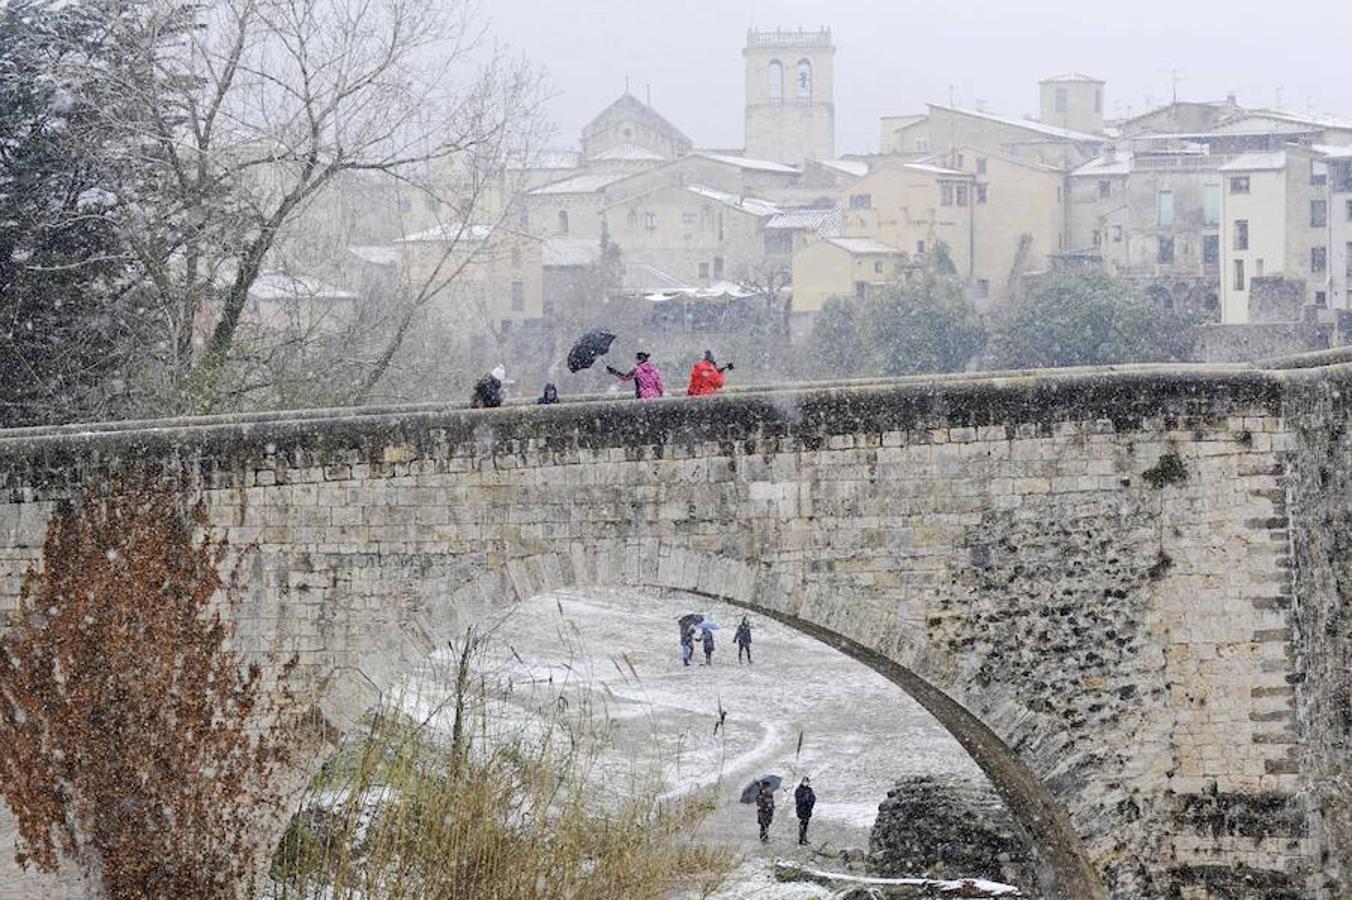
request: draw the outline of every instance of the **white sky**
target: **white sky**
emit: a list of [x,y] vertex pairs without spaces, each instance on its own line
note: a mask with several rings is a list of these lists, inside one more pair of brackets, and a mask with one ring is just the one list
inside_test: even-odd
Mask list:
[[1107,80],[1105,110],[1110,117],[1144,110],[1148,96],[1158,103],[1170,97],[1172,68],[1180,70],[1179,96],[1184,99],[1219,99],[1234,91],[1243,105],[1274,106],[1280,87],[1283,107],[1352,116],[1352,3],[1347,0],[1133,0],[671,0],[486,0],[484,7],[498,37],[547,71],[554,97],[550,110],[560,130],[556,145],[572,146],[582,125],[622,92],[628,75],[633,93],[642,99],[650,85],[653,105],[701,146],[742,146],[743,68],[741,54],[747,27],[831,27],[836,47],[837,152],[876,151],[879,115],[922,111],[925,100],[948,102],[951,88],[958,103],[1016,116],[1036,111],[1038,78],[1076,70]]

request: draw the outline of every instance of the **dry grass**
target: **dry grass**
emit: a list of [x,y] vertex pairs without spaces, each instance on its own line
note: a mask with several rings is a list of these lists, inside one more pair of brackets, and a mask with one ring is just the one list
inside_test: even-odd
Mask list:
[[347,745],[314,782],[302,813],[293,820],[276,855],[273,870],[281,897],[486,898],[659,898],[679,889],[698,895],[712,892],[733,865],[731,855],[696,843],[692,834],[714,807],[711,799],[661,803],[660,759],[634,759],[615,772],[616,749],[604,710],[592,706],[593,692],[550,683],[525,693],[483,671],[483,641],[467,634],[439,682],[450,686],[447,695],[428,705],[426,697],[403,697],[376,712],[363,736]]

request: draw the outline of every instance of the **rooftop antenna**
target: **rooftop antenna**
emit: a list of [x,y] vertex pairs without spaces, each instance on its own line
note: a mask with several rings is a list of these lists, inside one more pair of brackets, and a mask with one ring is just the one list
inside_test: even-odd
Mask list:
[[950,107],[956,106],[956,86],[951,83],[948,87],[948,103]]
[[1278,85],[1275,89],[1275,108],[1281,111],[1283,103],[1284,86]]
[[648,106],[652,106],[651,93],[651,87],[650,83],[645,83],[645,89],[646,103]]
[[1187,79],[1180,73],[1183,71],[1177,68],[1172,68],[1168,70],[1171,80],[1171,89],[1172,103],[1178,104],[1178,88],[1180,83]]
[[630,92],[630,77],[626,73],[625,80],[625,93],[627,96]]

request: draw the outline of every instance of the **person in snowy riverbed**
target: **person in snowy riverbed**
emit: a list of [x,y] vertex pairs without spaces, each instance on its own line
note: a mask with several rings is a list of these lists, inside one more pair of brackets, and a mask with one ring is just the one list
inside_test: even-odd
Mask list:
[[491,408],[500,407],[503,401],[502,388],[505,378],[505,368],[499,364],[489,373],[484,376],[475,384],[471,402],[471,408]]
[[622,372],[610,366],[605,367],[608,372],[623,381],[633,381],[635,385],[635,394],[637,399],[644,400],[661,398],[665,393],[659,369],[651,362],[649,353],[640,351],[636,353],[636,367],[628,372]]
[[734,641],[737,645],[739,650],[738,658],[740,666],[742,660],[743,654],[745,654],[747,665],[751,664],[751,645],[752,641],[751,628],[748,619],[745,615],[735,631]]
[[687,392],[687,396],[700,396],[711,395],[724,387],[725,383],[723,372],[734,369],[732,362],[720,367],[716,363],[713,352],[706,350],[702,359],[692,368]]
[[681,642],[682,661],[685,666],[689,666],[691,657],[693,656],[693,646],[695,634],[695,629],[692,627],[682,635]]
[[811,817],[816,800],[815,793],[810,786],[810,781],[809,777],[804,777],[794,793],[796,814],[799,821],[799,844],[804,845],[808,844],[807,834]]
[[715,641],[712,629],[704,629],[702,638],[703,650],[705,658],[704,666],[711,666],[712,657],[715,647]]
[[759,838],[762,843],[768,843],[768,830],[773,821],[775,806],[773,791],[768,784],[763,783],[756,799],[757,817],[759,828]]

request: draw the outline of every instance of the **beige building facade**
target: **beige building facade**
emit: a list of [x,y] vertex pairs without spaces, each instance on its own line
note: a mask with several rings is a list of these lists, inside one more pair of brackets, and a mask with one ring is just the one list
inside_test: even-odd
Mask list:
[[492,331],[501,334],[543,316],[543,283],[542,240],[536,236],[501,227],[476,225],[468,226],[441,226],[398,241],[406,283],[413,296],[430,289],[432,298],[428,306],[433,316],[468,332]]
[[841,196],[841,236],[872,239],[911,255],[922,257],[942,241],[947,247],[960,276],[970,279],[973,219],[972,208],[976,201],[974,176],[962,171],[929,164],[904,163],[880,165],[850,186]]
[[827,237],[809,244],[794,254],[792,264],[793,286],[793,309],[795,313],[817,313],[831,298],[864,298],[871,288],[897,281],[902,276],[908,255],[893,246],[871,238],[847,237]]
[[1078,73],[1069,73],[1042,80],[1039,84],[1039,122],[1068,130],[1096,135],[1104,130],[1104,84],[1102,80]]

